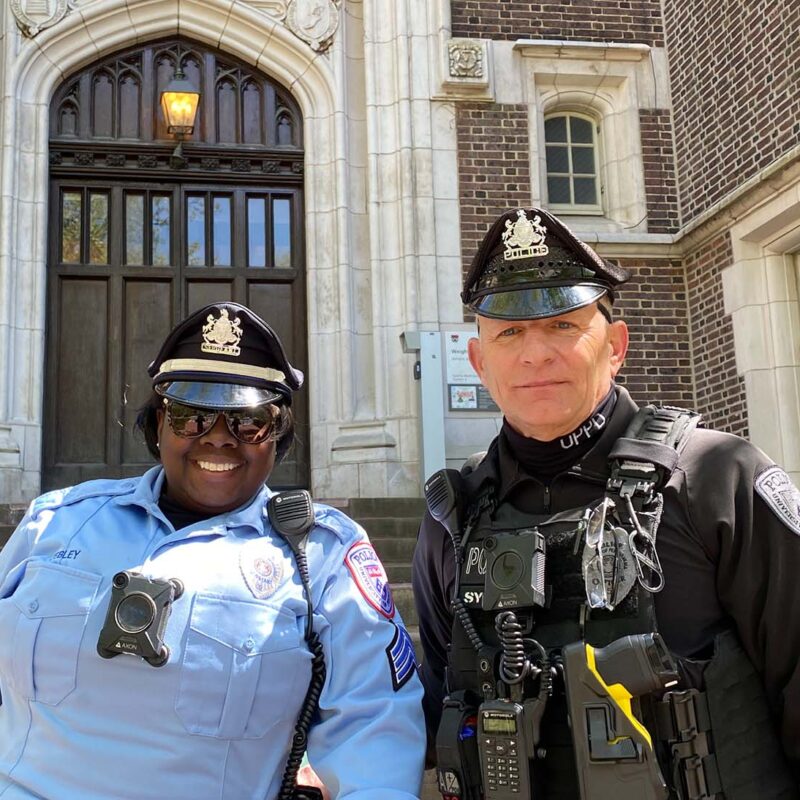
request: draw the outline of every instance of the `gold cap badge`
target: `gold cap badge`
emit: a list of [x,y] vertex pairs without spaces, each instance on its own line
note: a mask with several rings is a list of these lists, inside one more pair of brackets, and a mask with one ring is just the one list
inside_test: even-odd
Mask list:
[[541,223],[541,217],[537,214],[532,221],[528,220],[524,209],[518,209],[517,214],[517,220],[512,223],[510,219],[505,221],[505,229],[501,236],[505,247],[504,260],[513,260],[548,255],[549,247],[544,243],[547,230]]
[[227,309],[223,308],[220,317],[215,319],[212,313],[208,315],[206,324],[202,328],[204,342],[201,346],[201,351],[208,353],[221,354],[238,357],[241,352],[239,344],[243,334],[240,318],[236,317],[231,320]]

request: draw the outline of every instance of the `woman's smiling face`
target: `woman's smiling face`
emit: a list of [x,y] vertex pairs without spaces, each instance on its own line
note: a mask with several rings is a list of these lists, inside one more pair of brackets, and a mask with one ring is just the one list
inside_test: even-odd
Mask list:
[[165,412],[158,410],[159,451],[166,475],[166,496],[173,502],[191,511],[213,514],[224,513],[243,505],[255,495],[266,481],[274,466],[276,443],[271,437],[259,444],[245,444],[236,439],[230,431],[222,414],[218,416],[213,427],[201,436],[194,438],[179,437],[172,431]]

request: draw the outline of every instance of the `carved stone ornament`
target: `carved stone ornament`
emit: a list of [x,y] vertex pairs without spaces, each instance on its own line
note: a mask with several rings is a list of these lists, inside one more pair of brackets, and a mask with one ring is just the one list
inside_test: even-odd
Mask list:
[[481,44],[466,41],[452,40],[448,42],[449,77],[458,78],[484,78],[483,48]]
[[340,9],[342,0],[289,0],[285,21],[286,26],[299,38],[307,42],[315,51],[324,52],[331,44],[339,23]]
[[24,35],[30,38],[34,37],[41,31],[58,23],[69,11],[74,9],[74,0],[11,0],[10,6],[16,20],[17,24]]
[[286,17],[287,4],[287,0],[245,0],[246,4],[278,20],[282,20]]

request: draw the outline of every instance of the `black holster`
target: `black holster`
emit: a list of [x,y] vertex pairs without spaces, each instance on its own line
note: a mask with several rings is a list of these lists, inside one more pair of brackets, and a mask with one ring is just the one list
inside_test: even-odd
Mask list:
[[[655,705],[657,736],[662,745],[662,753],[670,764],[674,796],[682,800],[800,800],[800,789],[790,770],[777,733],[777,724],[771,713],[762,680],[733,631],[725,631],[716,638],[713,658],[702,668],[703,692],[696,689],[669,693]],[[698,668],[697,662],[685,661],[687,671]]]
[[437,777],[441,794],[445,797],[461,800],[482,800],[480,764],[477,740],[477,705],[469,702],[466,691],[455,691],[445,698],[441,719],[436,738],[437,768]]

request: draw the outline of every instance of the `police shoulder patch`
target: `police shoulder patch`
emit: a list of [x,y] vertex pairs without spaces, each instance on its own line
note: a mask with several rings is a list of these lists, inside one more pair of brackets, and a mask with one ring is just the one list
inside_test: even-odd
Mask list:
[[395,624],[395,632],[391,643],[386,649],[390,667],[394,691],[396,692],[405,685],[414,673],[416,666],[415,653],[411,636],[403,626]]
[[350,547],[345,557],[345,564],[350,572],[360,592],[371,606],[382,615],[389,619],[393,619],[395,612],[395,607],[387,575],[372,545],[366,541],[358,541]]
[[754,485],[755,490],[762,498],[788,529],[800,536],[800,492],[786,472],[780,467],[773,465],[761,471],[756,477]]

